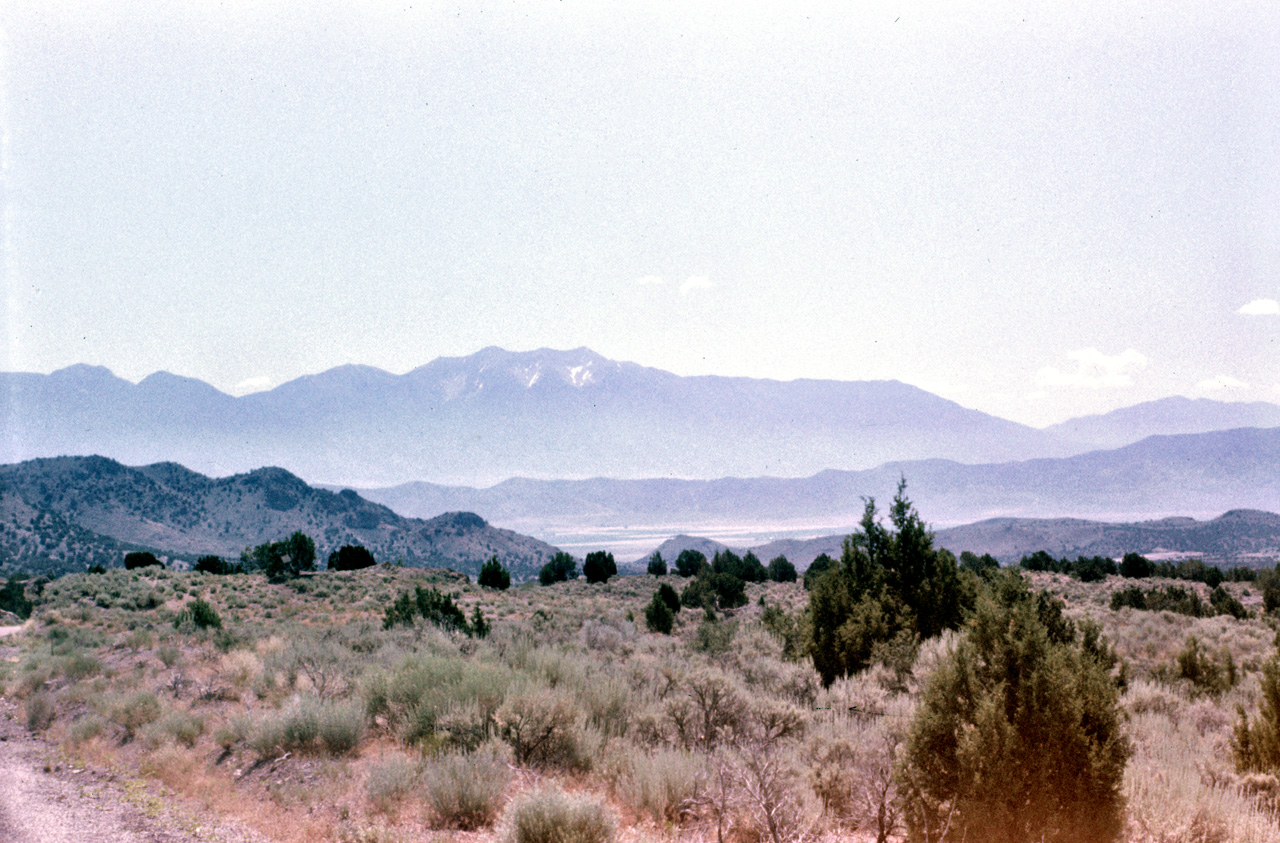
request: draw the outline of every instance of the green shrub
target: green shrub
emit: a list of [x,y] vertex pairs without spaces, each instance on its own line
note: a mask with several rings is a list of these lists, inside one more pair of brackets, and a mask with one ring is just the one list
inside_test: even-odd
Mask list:
[[193,568],[194,571],[218,575],[226,575],[234,573],[238,571],[238,567],[215,555],[207,555],[199,557]]
[[507,590],[510,585],[510,573],[499,561],[495,554],[492,558],[481,566],[477,581],[480,586],[500,590]]
[[555,554],[550,562],[546,563],[539,572],[539,581],[541,585],[548,586],[559,582],[563,582],[577,577],[577,564],[575,559],[568,553],[561,551]]
[[602,550],[588,553],[583,564],[582,571],[587,583],[604,583],[617,574],[617,568],[615,560],[611,553]]
[[761,621],[766,631],[783,645],[782,657],[789,661],[799,660],[804,654],[804,628],[800,617],[788,613],[778,605],[767,605],[761,614]]
[[697,629],[693,646],[696,651],[705,653],[709,655],[718,655],[726,653],[730,650],[737,631],[737,623],[733,621],[727,621],[706,619],[701,622]]
[[332,571],[350,571],[373,567],[377,564],[375,558],[367,548],[359,545],[345,545],[329,554],[327,565],[328,569]]
[[1220,656],[1216,659],[1202,648],[1198,639],[1193,635],[1188,637],[1183,649],[1179,653],[1176,660],[1178,677],[1191,683],[1196,692],[1213,696],[1218,696],[1236,685],[1238,678],[1236,665],[1230,651],[1224,648]]
[[24,620],[30,616],[34,604],[25,595],[25,580],[15,576],[10,578],[2,589],[0,587],[0,611],[7,611]]
[[647,573],[656,576],[665,576],[668,572],[668,567],[660,552],[656,551],[648,558],[647,569]]
[[782,554],[770,561],[768,568],[769,579],[774,582],[784,583],[785,582],[796,582],[798,578],[797,572],[793,564]]
[[412,626],[417,614],[417,607],[411,595],[406,592],[400,595],[385,611],[383,621],[383,630],[389,630],[399,626]]
[[971,599],[962,588],[955,558],[947,551],[933,548],[933,538],[905,495],[905,481],[901,481],[889,512],[892,531],[878,522],[874,498],[867,501],[859,531],[845,540],[839,568],[816,579],[810,593],[808,650],[825,686],[837,678],[861,671],[874,661],[877,645],[901,637],[918,636],[922,641],[958,626]]
[[131,552],[126,554],[124,560],[125,568],[129,570],[156,566],[163,567],[163,565],[155,555],[149,552],[142,551],[140,552]]
[[503,744],[489,743],[469,754],[452,754],[439,757],[424,765],[422,776],[426,800],[432,809],[435,819],[433,826],[439,828],[451,828],[469,831],[490,826],[501,810],[502,799],[512,775],[508,761],[510,750]]
[[1239,621],[1246,618],[1250,615],[1241,602],[1229,593],[1220,583],[1210,594],[1210,604],[1216,614],[1228,614]]
[[705,555],[699,551],[692,549],[684,549],[678,556],[675,564],[676,572],[683,577],[695,577],[703,567],[707,565],[707,561]]
[[980,596],[978,608],[958,646],[941,662],[926,687],[896,773],[903,800],[910,840],[985,843],[1032,840],[1048,843],[1101,843],[1118,840],[1123,824],[1122,782],[1129,749],[1121,729],[1117,689],[1101,663],[1075,641],[1054,642],[1021,575],[1011,571],[995,580],[992,591]]
[[523,794],[511,803],[504,815],[504,843],[611,843],[615,834],[615,821],[612,815],[600,801],[590,796],[571,796],[554,786],[546,786]]
[[1119,576],[1126,578],[1145,578],[1153,575],[1154,567],[1147,558],[1133,552],[1125,553],[1118,568]]
[[817,556],[805,570],[803,578],[803,585],[806,591],[812,591],[813,587],[822,576],[838,568],[838,563],[828,554],[823,553]]
[[203,599],[197,598],[185,606],[174,619],[174,628],[187,630],[222,629],[222,621],[215,609]]
[[652,632],[669,635],[673,629],[674,621],[674,614],[660,592],[655,592],[651,600],[644,610],[646,626]]
[[1250,718],[1241,704],[1237,705],[1237,720],[1232,741],[1233,754],[1238,772],[1273,774],[1280,773],[1280,649],[1263,666],[1260,682],[1259,707],[1255,717]]

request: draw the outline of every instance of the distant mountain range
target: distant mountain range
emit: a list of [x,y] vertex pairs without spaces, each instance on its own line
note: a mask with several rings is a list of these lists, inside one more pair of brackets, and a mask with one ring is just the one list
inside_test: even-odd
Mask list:
[[1280,406],[1263,402],[1223,402],[1206,399],[1191,399],[1183,397],[1170,397],[1116,410],[1105,414],[1080,417],[1045,428],[1045,432],[1092,449],[1118,448],[1154,435],[1170,435],[1208,432],[1248,427],[1266,428],[1280,426]]
[[891,461],[934,459],[973,464],[1059,457],[1132,443],[1154,434],[1196,433],[1229,428],[1280,426],[1280,406],[1171,398],[1039,430],[979,412],[897,381],[768,380],[711,376],[689,377],[605,358],[586,348],[515,353],[490,347],[467,357],[441,358],[402,375],[351,364],[294,380],[269,391],[234,398],[201,381],[159,371],[135,385],[100,367],[77,365],[50,374],[0,373],[0,463],[43,457],[100,454],[132,465],[169,461],[218,477],[269,466],[280,466],[311,481],[350,486],[383,486],[414,480],[483,485],[514,477],[569,478],[635,478],[805,477],[826,469],[867,470]]
[[801,476],[825,469],[866,469],[891,460],[930,458],[983,462],[1067,454],[1080,448],[1045,432],[975,411],[900,382],[779,381],[723,377],[687,377],[601,357],[588,349],[514,353],[491,347],[465,358],[441,358],[401,376],[365,366],[345,366],[294,380],[267,392],[231,397],[200,381],[160,372],[134,385],[99,367],[78,365],[49,374],[0,373],[0,462],[64,455],[101,454],[134,465],[169,460],[215,476],[276,464],[313,481],[347,485],[383,485],[418,479],[477,484],[513,477],[646,477]]
[[1178,514],[1206,517],[1232,509],[1280,510],[1280,427],[1152,437],[1126,447],[1063,458],[975,465],[939,460],[890,463],[866,472],[825,471],[806,478],[731,478],[711,481],[598,479],[578,481],[510,480],[484,489],[413,483],[395,487],[362,490],[362,494],[408,516],[461,508],[532,534],[598,529],[612,525],[669,529],[674,533],[738,524],[844,529],[858,522],[867,496],[888,502],[900,477],[908,479],[908,494],[926,520],[937,525],[959,524],[996,517],[1055,517],[1065,515],[1123,521]]
[[556,549],[536,539],[492,526],[470,512],[450,512],[428,519],[406,518],[349,490],[336,493],[312,487],[283,469],[269,468],[215,480],[169,462],[133,468],[102,457],[64,457],[0,466],[0,567],[53,573],[83,569],[92,564],[119,565],[126,550],[144,548],[189,560],[206,553],[237,560],[242,549],[303,530],[314,539],[322,566],[329,552],[345,544],[362,544],[380,560],[420,567],[448,567],[474,576],[483,562],[496,554],[518,580],[533,577]]

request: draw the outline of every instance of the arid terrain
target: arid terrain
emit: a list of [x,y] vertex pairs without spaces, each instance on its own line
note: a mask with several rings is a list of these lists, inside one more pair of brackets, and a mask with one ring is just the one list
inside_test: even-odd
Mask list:
[[[80,828],[77,810],[106,819],[120,840],[185,840],[192,830],[152,822],[162,803],[182,817],[217,817],[274,841],[490,840],[507,836],[522,799],[565,800],[614,829],[617,840],[803,840],[902,839],[892,768],[930,675],[960,639],[953,631],[924,642],[907,664],[881,664],[825,687],[797,646],[808,594],[801,582],[747,583],[744,605],[709,620],[701,609],[679,611],[670,636],[646,630],[645,608],[661,581],[682,590],[689,581],[672,573],[488,590],[455,573],[384,566],[270,582],[259,574],[223,576],[156,569],[67,575],[43,585],[31,623],[6,639],[2,666],[7,794],[31,793],[33,801],[7,803],[4,821],[34,841],[60,840],[57,822]],[[1062,598],[1068,620],[1095,619],[1120,658],[1122,724],[1132,750],[1122,779],[1126,841],[1280,841],[1274,810],[1275,778],[1236,772],[1231,751],[1237,709],[1258,710],[1260,670],[1274,652],[1275,633],[1253,582],[1223,583],[1248,614],[1242,617],[1111,608],[1112,594],[1126,587],[1185,589],[1209,600],[1204,583],[1112,577],[1088,584],[1063,574],[1030,573],[1031,586]],[[484,638],[420,616],[386,626],[398,597],[417,593],[448,597],[468,619],[483,613]],[[1182,666],[1193,636],[1204,672],[1190,677]],[[51,832],[32,832],[27,817],[49,817]],[[61,815],[40,809],[49,800],[67,808]],[[197,602],[214,610],[201,628]]]

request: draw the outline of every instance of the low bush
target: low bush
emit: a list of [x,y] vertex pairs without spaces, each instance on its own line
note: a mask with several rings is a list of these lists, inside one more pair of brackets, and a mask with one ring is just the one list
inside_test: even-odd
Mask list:
[[184,607],[174,619],[174,627],[183,631],[214,629],[222,629],[222,620],[214,608],[203,599],[197,598]]
[[393,809],[418,787],[421,781],[419,766],[403,756],[393,755],[374,762],[370,765],[365,784],[366,794],[376,810],[387,812]]
[[426,800],[434,814],[433,827],[458,829],[466,831],[489,827],[501,809],[503,796],[511,778],[509,762],[510,751],[505,745],[489,742],[470,754],[449,754],[433,760],[424,765],[422,776]]
[[576,701],[563,691],[529,684],[514,688],[495,716],[501,735],[511,746],[517,763],[542,769],[589,770],[592,763],[589,747],[585,746]]
[[125,730],[127,740],[131,740],[141,728],[159,719],[162,712],[160,704],[155,694],[147,691],[139,691],[117,702],[112,708],[110,719]]
[[167,741],[192,748],[204,731],[204,719],[190,712],[175,710],[171,710],[144,729],[144,735],[152,746],[159,746]]
[[37,693],[30,697],[26,703],[25,721],[27,729],[32,732],[42,732],[50,728],[56,718],[56,707],[51,697],[44,693]]
[[303,698],[282,711],[264,718],[256,724],[249,738],[250,747],[262,758],[281,751],[338,756],[350,754],[357,748],[364,726],[363,715],[356,705],[349,703],[323,703],[314,698]]
[[626,761],[617,785],[618,795],[624,803],[638,814],[647,815],[659,824],[678,824],[683,810],[697,798],[705,772],[706,758],[692,752],[678,749],[659,749],[651,753],[634,751]]
[[523,794],[511,803],[504,815],[503,843],[610,843],[615,837],[615,820],[604,804],[591,796],[571,796],[554,786],[546,786]]
[[69,736],[72,745],[77,746],[101,734],[106,727],[106,720],[96,715],[87,715],[76,720],[72,723]]

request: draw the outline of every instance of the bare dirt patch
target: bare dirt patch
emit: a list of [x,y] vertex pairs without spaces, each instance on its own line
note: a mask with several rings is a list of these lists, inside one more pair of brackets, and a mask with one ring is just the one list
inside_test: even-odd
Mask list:
[[257,838],[221,822],[184,815],[158,795],[153,787],[122,778],[111,772],[75,766],[59,758],[51,747],[33,738],[21,728],[13,702],[0,699],[0,839],[14,843],[70,843],[91,840],[101,843],[187,843],[191,841],[221,841],[225,843],[257,843]]

